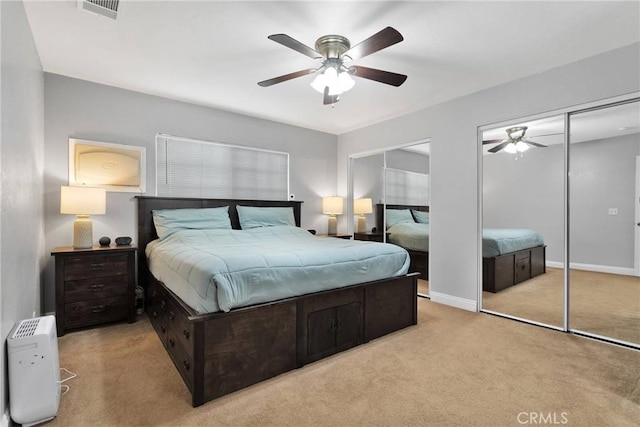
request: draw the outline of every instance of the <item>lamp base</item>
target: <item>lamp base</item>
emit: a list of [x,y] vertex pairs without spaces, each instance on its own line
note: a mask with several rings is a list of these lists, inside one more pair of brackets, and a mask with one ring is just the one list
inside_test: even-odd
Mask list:
[[89,218],[89,215],[77,215],[74,225],[73,248],[76,249],[87,249],[93,247],[92,226],[92,222]]
[[358,218],[357,227],[357,232],[360,233],[366,233],[367,229],[367,223],[366,218],[364,215],[360,215]]
[[331,236],[333,235],[337,235],[337,217],[334,215],[330,215],[328,219],[328,232],[327,234]]

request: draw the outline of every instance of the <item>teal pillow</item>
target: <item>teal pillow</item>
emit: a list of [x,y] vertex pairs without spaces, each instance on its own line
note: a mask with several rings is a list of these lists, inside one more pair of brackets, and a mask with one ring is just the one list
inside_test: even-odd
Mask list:
[[295,220],[292,207],[262,207],[242,206],[238,205],[237,210],[241,227],[243,229],[247,229],[280,225],[285,225],[296,226]]
[[416,210],[412,210],[412,213],[414,218],[417,223],[420,223],[429,224],[429,212],[422,211]]
[[163,239],[178,231],[188,229],[232,229],[228,211],[228,206],[212,208],[169,209],[155,210],[152,213],[157,234],[160,239]]
[[408,209],[386,209],[386,227],[387,229],[392,226],[397,224],[406,223],[413,223],[415,222],[410,210]]

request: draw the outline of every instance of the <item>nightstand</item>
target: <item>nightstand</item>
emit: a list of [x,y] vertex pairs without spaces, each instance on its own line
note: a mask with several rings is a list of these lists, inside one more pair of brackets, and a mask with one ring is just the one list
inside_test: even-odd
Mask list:
[[322,234],[316,234],[317,237],[331,237],[336,238],[347,239],[348,240],[352,238],[352,235],[348,234],[338,234],[334,235]]
[[[383,234],[381,233],[365,232],[363,233],[357,232],[355,233],[354,234],[354,240],[370,241],[383,242]],[[388,232],[387,235],[387,239],[388,241],[389,234]]]
[[56,315],[57,336],[63,336],[66,331],[125,319],[130,323],[135,320],[135,289],[136,247],[132,245],[122,246],[94,247],[90,249],[75,249],[71,247],[55,247],[51,254],[55,259]]

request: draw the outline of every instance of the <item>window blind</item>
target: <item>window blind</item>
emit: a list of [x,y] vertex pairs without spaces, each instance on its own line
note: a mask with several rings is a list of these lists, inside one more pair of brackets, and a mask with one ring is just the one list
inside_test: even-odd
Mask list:
[[385,182],[385,199],[387,204],[418,205],[429,205],[429,175],[425,174],[395,169],[389,168],[384,168]]
[[288,200],[289,190],[289,154],[287,153],[166,135],[159,133],[156,137],[156,189],[158,196],[207,198],[217,198],[273,200]]

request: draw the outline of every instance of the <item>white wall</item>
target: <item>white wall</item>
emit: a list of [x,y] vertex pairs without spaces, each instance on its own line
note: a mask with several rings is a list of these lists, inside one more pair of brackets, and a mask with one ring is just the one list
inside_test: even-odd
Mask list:
[[638,91],[640,87],[640,43],[632,45],[450,101],[401,117],[341,135],[338,140],[338,186],[343,195],[347,193],[346,163],[351,154],[431,137],[431,224],[430,291],[433,300],[468,309],[476,309],[479,277],[478,221],[479,213],[479,173],[477,127]]
[[[45,80],[45,237],[45,248],[48,255],[55,246],[69,246],[72,241],[72,217],[59,214],[60,187],[68,183],[68,138],[76,138],[146,147],[147,159],[147,195],[155,195],[155,134],[160,133],[281,151],[290,152],[290,189],[296,199],[302,201],[302,227],[326,232],[327,222],[321,211],[321,197],[336,194],[336,170],[337,136],[329,134],[148,95],[53,74],[45,73]],[[132,236],[136,242],[137,227],[135,204],[132,193],[107,192],[107,215],[93,216],[95,241],[102,236]],[[44,296],[46,311],[54,311],[54,290],[53,259],[47,255]]]
[[[42,68],[31,33],[22,2],[11,2],[1,1],[0,6],[0,114],[0,196],[0,302],[2,349],[0,353],[0,414],[6,414],[8,397],[7,390],[5,340],[16,321],[40,314],[41,273],[44,260],[44,237],[42,228],[43,214],[42,199],[44,151],[43,129],[44,89]],[[9,421],[3,417],[2,425]]]

